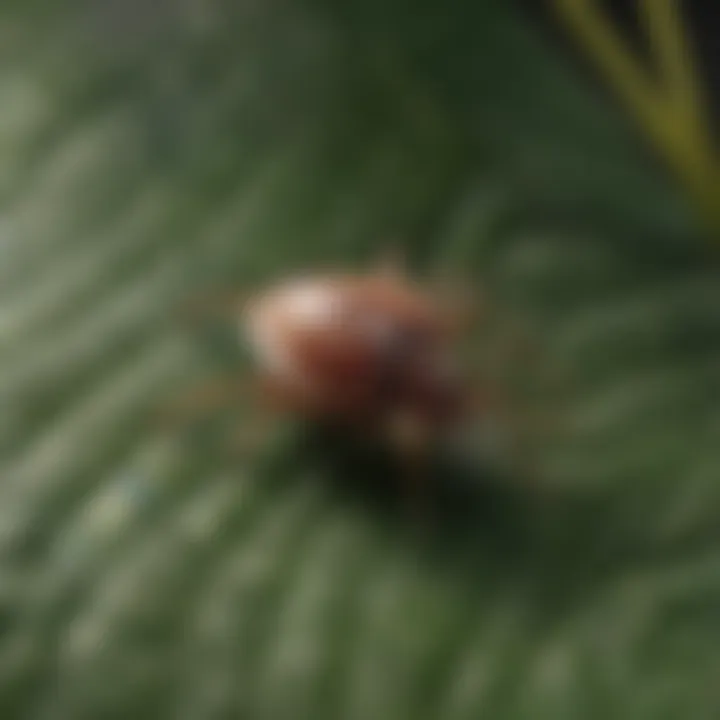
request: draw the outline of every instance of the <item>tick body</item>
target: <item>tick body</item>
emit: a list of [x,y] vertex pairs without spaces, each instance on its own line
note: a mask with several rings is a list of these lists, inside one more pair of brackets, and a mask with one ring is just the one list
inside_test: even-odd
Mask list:
[[364,275],[307,276],[283,283],[251,299],[243,315],[242,329],[249,342],[263,385],[278,406],[303,416],[348,426],[385,436],[393,441],[423,444],[447,431],[460,420],[465,410],[463,381],[455,365],[453,320],[429,294],[399,275],[380,273]]

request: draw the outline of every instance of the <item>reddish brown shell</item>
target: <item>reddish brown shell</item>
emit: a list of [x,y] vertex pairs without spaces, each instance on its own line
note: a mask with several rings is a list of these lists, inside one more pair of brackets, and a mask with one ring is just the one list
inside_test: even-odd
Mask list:
[[420,415],[438,422],[446,422],[458,412],[461,393],[451,356],[449,322],[432,298],[404,279],[382,275],[338,276],[300,278],[280,285],[253,299],[246,308],[245,328],[259,368],[274,396],[289,409],[331,418],[383,423],[388,415],[399,410]]

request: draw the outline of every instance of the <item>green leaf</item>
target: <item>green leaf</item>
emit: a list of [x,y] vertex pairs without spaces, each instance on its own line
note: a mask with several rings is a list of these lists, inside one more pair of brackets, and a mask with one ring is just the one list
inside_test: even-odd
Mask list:
[[[0,704],[3,718],[421,718],[713,718],[720,710],[716,674],[720,666],[719,437],[720,286],[716,259],[699,239],[673,188],[615,108],[609,108],[510,2],[458,0],[450,3],[208,2],[154,3],[107,0],[52,9],[40,3],[11,3],[2,9],[0,88]],[[529,329],[545,360],[515,374],[518,394],[563,419],[564,432],[535,441],[539,483],[492,473],[479,457],[443,460],[434,474],[436,504],[428,525],[416,525],[390,489],[397,478],[380,459],[278,425],[257,452],[228,455],[223,422],[209,422],[194,433],[168,433],[150,420],[155,409],[196,383],[242,361],[231,327],[190,332],[174,320],[177,306],[205,288],[270,282],[300,267],[338,263],[363,268],[391,239],[403,241],[416,271],[450,270],[487,287],[508,316]],[[253,424],[253,407],[236,407],[232,424]],[[471,428],[470,445],[482,443],[481,429]],[[497,350],[499,335],[479,348]]]

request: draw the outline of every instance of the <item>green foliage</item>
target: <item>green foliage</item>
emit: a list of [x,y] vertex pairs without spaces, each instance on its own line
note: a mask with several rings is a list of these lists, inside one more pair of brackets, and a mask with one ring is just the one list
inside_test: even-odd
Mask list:
[[[413,718],[714,718],[719,713],[720,617],[718,377],[720,310],[717,261],[695,236],[681,204],[619,115],[600,101],[506,1],[456,0],[452,3],[163,2],[109,0],[56,11],[37,3],[7,5],[0,69],[0,397],[0,711],[3,718]],[[165,399],[240,359],[222,332],[189,333],[172,318],[177,303],[205,287],[267,281],[303,265],[369,262],[391,237],[404,241],[417,270],[448,269],[476,279],[533,332],[562,386],[563,411],[571,430],[538,448],[543,486],[494,479],[474,465],[439,467],[434,531],[418,532],[384,492],[367,489],[393,477],[378,460],[344,456],[333,442],[314,446],[280,427],[260,452],[229,459],[218,423],[191,437],[163,434],[147,417]],[[251,422],[253,409],[240,407],[236,419]],[[561,399],[545,389],[543,403]]]

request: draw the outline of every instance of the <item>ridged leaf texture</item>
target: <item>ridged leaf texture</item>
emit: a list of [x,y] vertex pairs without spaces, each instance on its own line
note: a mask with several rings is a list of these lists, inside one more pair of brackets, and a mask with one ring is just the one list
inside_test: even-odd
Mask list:
[[[720,508],[720,296],[717,255],[697,236],[673,185],[620,112],[510,2],[263,2],[106,0],[92,3],[4,3],[0,38],[0,716],[9,719],[218,718],[345,720],[565,718],[715,719],[720,711],[720,541],[717,519]],[[540,346],[543,372],[552,377],[537,401],[562,415],[564,431],[536,443],[541,482],[499,480],[475,467],[436,472],[439,487],[461,479],[467,498],[431,513],[425,526],[369,487],[392,479],[369,460],[329,462],[337,443],[309,447],[292,427],[272,426],[255,452],[227,453],[222,422],[207,421],[188,435],[154,425],[154,409],[194,384],[244,362],[232,328],[204,324],[199,332],[178,321],[175,310],[205,288],[259,286],[303,267],[364,267],[395,238],[404,244],[417,273],[445,272],[481,284]],[[253,427],[255,408],[240,403],[226,421]]]

